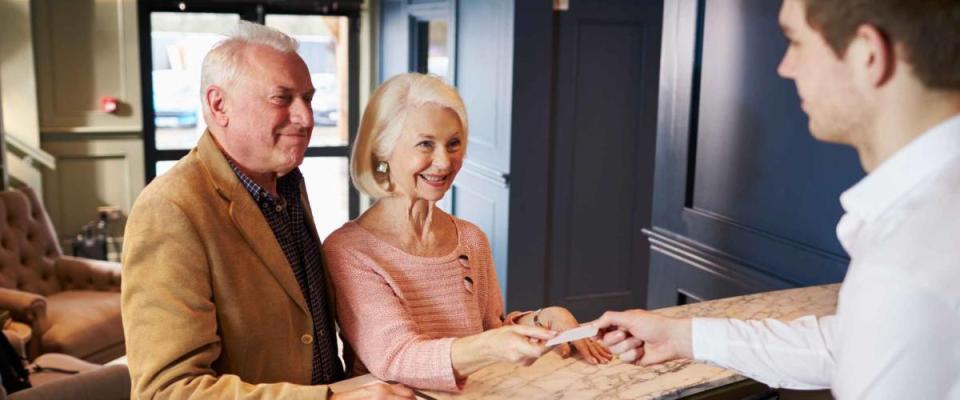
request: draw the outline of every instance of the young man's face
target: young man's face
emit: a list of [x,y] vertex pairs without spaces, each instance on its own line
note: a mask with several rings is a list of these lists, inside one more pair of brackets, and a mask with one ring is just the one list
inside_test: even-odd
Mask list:
[[783,77],[794,81],[802,102],[802,109],[809,117],[809,128],[816,139],[824,141],[849,144],[854,144],[864,127],[866,104],[863,97],[855,88],[851,68],[832,49],[819,32],[813,29],[808,23],[806,17],[806,6],[803,0],[783,0],[779,21],[789,44],[788,48],[778,68],[778,73]]

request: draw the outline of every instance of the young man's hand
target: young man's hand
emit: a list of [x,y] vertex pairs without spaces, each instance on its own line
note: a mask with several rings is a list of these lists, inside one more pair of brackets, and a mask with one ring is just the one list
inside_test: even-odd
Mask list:
[[607,311],[598,319],[588,323],[599,328],[602,342],[606,346],[623,361],[641,365],[650,365],[681,358],[692,358],[691,331],[691,319],[678,319],[665,317],[654,313],[642,310],[630,310],[622,312]]

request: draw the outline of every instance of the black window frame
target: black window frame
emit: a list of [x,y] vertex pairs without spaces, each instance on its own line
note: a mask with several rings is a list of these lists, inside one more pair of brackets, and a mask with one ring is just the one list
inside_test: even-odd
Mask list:
[[[349,28],[347,32],[348,48],[348,144],[339,146],[308,147],[304,157],[345,157],[349,163],[351,147],[355,138],[359,120],[359,19],[362,1],[312,0],[235,0],[231,1],[219,0],[195,1],[139,0],[138,11],[141,86],[142,90],[143,134],[145,169],[145,182],[150,183],[156,176],[156,162],[161,161],[176,161],[188,154],[191,150],[156,150],[155,110],[153,106],[151,20],[152,12],[182,12],[236,14],[243,20],[263,24],[267,14],[342,16],[349,17]],[[355,219],[359,214],[359,193],[348,180],[348,219]]]

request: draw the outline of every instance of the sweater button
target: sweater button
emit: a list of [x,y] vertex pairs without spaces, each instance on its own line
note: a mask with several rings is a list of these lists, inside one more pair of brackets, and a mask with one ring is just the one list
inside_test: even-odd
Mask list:
[[304,344],[308,345],[312,344],[314,339],[312,335],[308,334],[305,334],[301,336],[301,342]]

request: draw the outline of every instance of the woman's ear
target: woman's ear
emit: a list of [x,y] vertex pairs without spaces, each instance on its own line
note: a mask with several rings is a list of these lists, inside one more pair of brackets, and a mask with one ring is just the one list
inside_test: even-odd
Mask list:
[[216,85],[209,85],[204,94],[204,101],[210,111],[212,118],[212,122],[222,127],[226,127],[229,122],[229,118],[227,114],[227,110],[225,98],[225,94],[222,88]]

